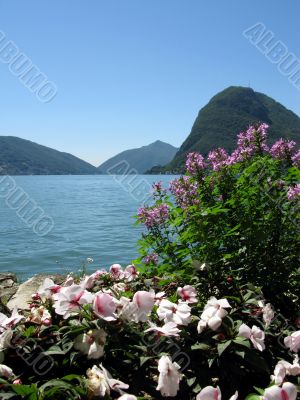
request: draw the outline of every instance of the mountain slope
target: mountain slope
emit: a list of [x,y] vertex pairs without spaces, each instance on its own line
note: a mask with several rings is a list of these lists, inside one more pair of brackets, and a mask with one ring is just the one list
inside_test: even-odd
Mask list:
[[[127,164],[128,170],[135,170],[139,173],[142,174],[153,167],[159,165],[164,165],[171,161],[178,149],[171,145],[158,140],[150,145],[134,149],[124,151],[120,153],[106,161],[98,167],[99,173],[109,173],[109,170],[114,173],[124,173],[124,168]],[[118,170],[119,165],[124,166],[124,167]],[[114,169],[115,165],[117,167]]]
[[0,175],[43,175],[80,174],[97,174],[98,172],[96,168],[88,163],[70,154],[58,151],[38,144],[30,141],[15,137],[9,136],[0,136]]
[[300,119],[297,115],[266,95],[255,91],[250,88],[240,87],[229,87],[212,98],[206,106],[201,109],[194,123],[190,134],[180,148],[173,160],[165,168],[165,170],[181,170],[185,160],[186,154],[192,151],[198,151],[205,155],[211,150],[217,147],[223,147],[230,152],[235,148],[236,142],[236,135],[241,131],[246,129],[250,124],[260,122],[265,122],[270,125],[269,134],[269,143],[272,143],[280,137],[287,138],[300,142]]

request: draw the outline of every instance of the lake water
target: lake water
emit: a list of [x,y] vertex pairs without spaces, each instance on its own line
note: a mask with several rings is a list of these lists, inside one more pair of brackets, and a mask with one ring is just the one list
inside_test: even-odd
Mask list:
[[27,194],[31,200],[37,204],[49,218],[53,218],[53,227],[51,231],[43,236],[36,234],[33,229],[17,215],[18,202],[12,209],[13,201],[9,200],[0,184],[0,272],[7,271],[17,273],[20,278],[24,279],[37,273],[64,273],[78,270],[87,257],[91,257],[95,260],[90,266],[90,271],[102,267],[106,268],[115,262],[126,266],[138,255],[136,243],[142,232],[142,228],[134,226],[135,221],[134,216],[138,208],[144,201],[152,182],[160,180],[167,186],[169,181],[175,176],[149,176],[141,175],[125,179],[120,176],[20,176],[11,178],[19,191]]

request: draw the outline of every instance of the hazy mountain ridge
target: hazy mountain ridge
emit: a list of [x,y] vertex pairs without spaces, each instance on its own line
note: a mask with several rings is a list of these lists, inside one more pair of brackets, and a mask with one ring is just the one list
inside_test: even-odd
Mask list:
[[178,149],[170,144],[158,140],[148,145],[134,149],[127,150],[120,153],[101,164],[98,168],[99,172],[105,174],[112,172],[114,172],[114,167],[124,162],[128,165],[128,169],[137,171],[140,174],[142,174],[149,170],[153,167],[159,165],[164,165],[171,161],[175,155]]

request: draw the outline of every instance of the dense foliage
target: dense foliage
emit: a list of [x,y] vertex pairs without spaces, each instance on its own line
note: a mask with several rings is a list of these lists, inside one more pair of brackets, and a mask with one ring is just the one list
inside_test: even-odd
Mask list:
[[200,151],[206,155],[212,149],[218,147],[223,147],[228,151],[232,151],[235,146],[235,134],[245,129],[250,124],[258,121],[262,121],[270,125],[269,137],[271,143],[277,140],[281,137],[299,142],[300,138],[300,118],[295,114],[273,99],[263,94],[246,87],[229,87],[214,96],[205,107],[201,109],[194,123],[189,135],[180,148],[175,158],[165,169],[169,171],[183,171],[185,159],[187,153],[195,151]]

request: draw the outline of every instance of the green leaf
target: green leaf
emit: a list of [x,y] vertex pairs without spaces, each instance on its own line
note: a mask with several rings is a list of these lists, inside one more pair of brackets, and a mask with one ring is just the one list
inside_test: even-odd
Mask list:
[[191,350],[202,350],[206,351],[210,349],[211,347],[211,346],[205,343],[197,343],[191,346]]
[[221,356],[224,351],[229,347],[232,342],[231,340],[221,343],[219,343],[217,347],[219,356]]

